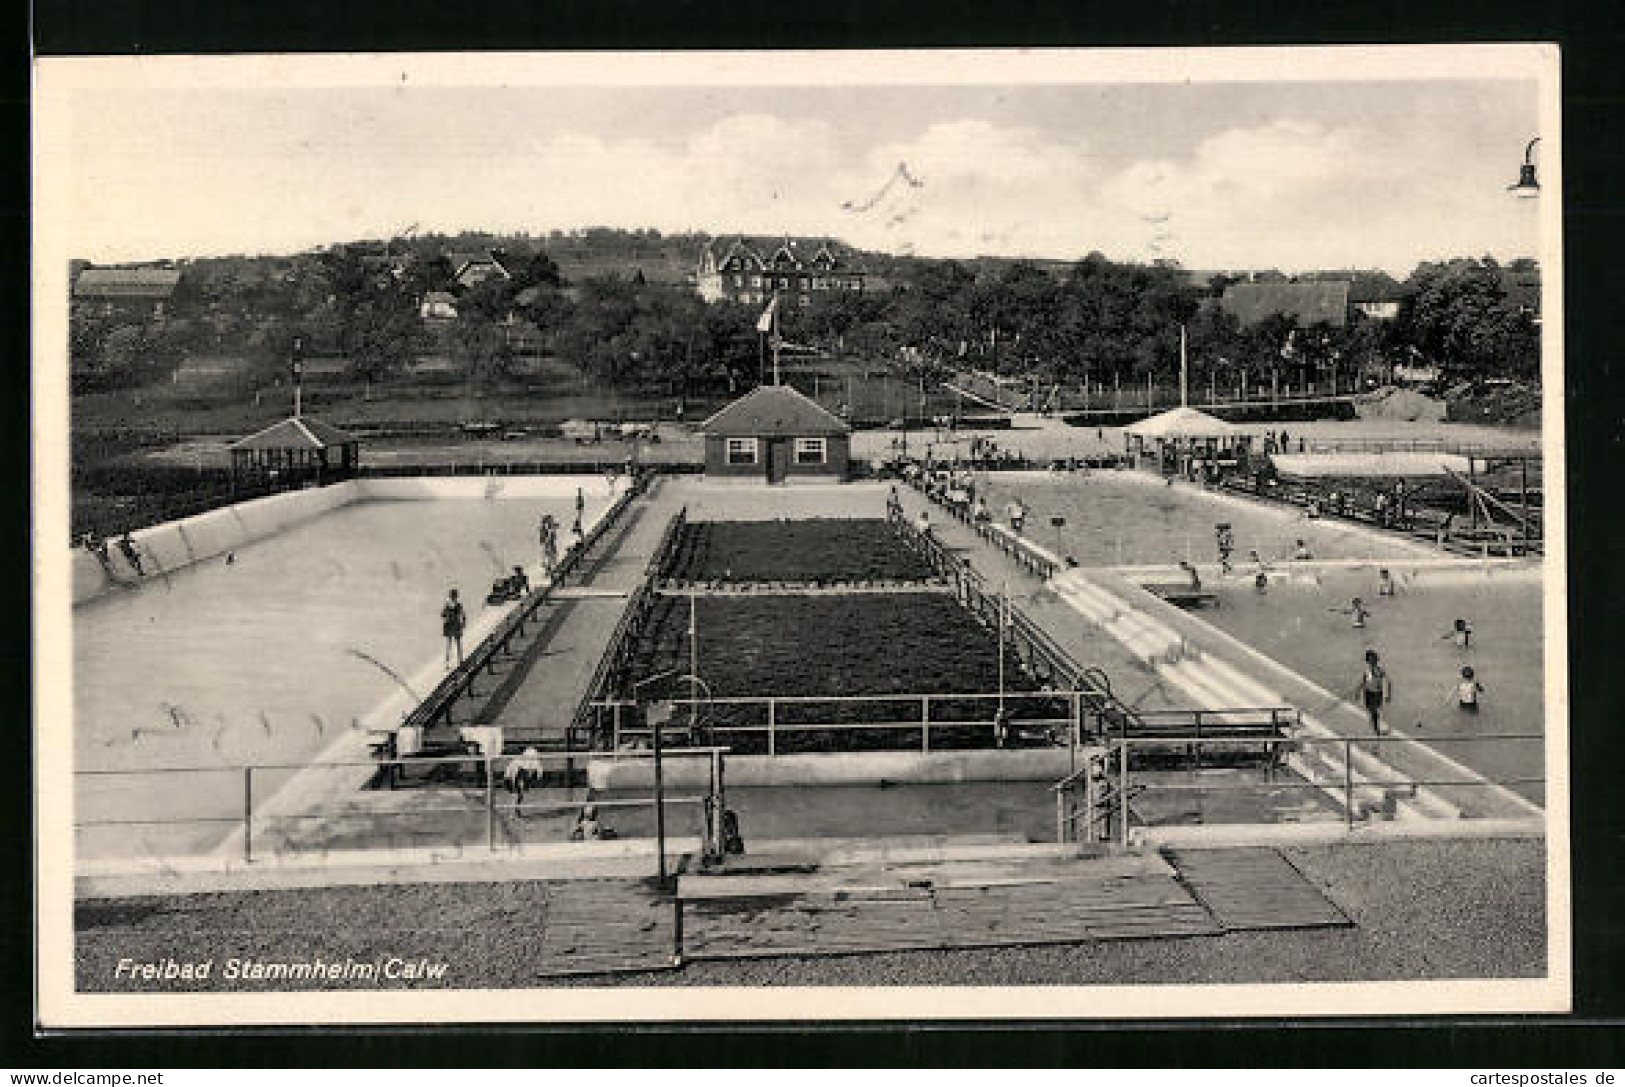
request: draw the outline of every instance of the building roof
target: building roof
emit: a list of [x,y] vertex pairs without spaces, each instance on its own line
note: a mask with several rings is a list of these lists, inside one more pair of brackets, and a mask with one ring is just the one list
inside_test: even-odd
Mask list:
[[470,266],[489,264],[501,271],[505,275],[509,274],[501,259],[488,250],[478,251],[447,252],[446,258],[455,276],[459,275]]
[[763,385],[725,406],[701,425],[702,432],[713,435],[746,437],[763,436],[823,436],[849,433],[849,425],[792,387]]
[[823,241],[810,257],[804,258],[796,242],[787,238],[777,242],[766,240],[757,241],[741,236],[730,242],[718,253],[720,239],[706,242],[701,251],[700,268],[701,272],[719,270],[735,257],[741,258],[746,267],[753,270],[801,270],[830,271],[864,274],[863,269],[851,262],[850,254],[842,254],[830,240]]
[[441,290],[432,290],[425,294],[423,300],[426,303],[436,303],[455,304],[457,300],[457,296],[450,292]]
[[241,440],[229,447],[233,451],[250,451],[284,449],[321,449],[358,443],[357,437],[311,416],[302,415],[283,420]]
[[1347,323],[1349,285],[1348,281],[1313,281],[1293,283],[1277,282],[1232,284],[1225,291],[1220,303],[1226,311],[1234,314],[1244,327],[1258,324],[1277,314],[1291,317],[1302,328],[1321,322],[1341,328]]
[[167,299],[174,291],[182,274],[178,270],[157,268],[87,268],[80,273],[74,284],[73,293],[75,297],[103,299],[122,298],[160,300]]
[[1237,429],[1233,424],[1188,406],[1169,410],[1135,423],[1125,428],[1125,433],[1151,438],[1197,438],[1220,437],[1231,434]]

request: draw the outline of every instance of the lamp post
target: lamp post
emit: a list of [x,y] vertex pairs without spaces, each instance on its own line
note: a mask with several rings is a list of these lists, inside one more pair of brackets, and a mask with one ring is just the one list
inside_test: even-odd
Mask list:
[[1520,199],[1531,199],[1539,196],[1540,190],[1537,174],[1537,168],[1533,158],[1534,147],[1542,139],[1538,136],[1528,141],[1518,181],[1507,187],[1507,191],[1512,192]]

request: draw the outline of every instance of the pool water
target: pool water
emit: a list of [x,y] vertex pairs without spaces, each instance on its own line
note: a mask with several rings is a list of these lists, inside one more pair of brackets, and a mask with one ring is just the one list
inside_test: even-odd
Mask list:
[[[1541,580],[1534,569],[1407,566],[1399,559],[1389,567],[1397,585],[1394,597],[1377,595],[1377,567],[1295,573],[1287,567],[1262,596],[1244,579],[1223,579],[1210,585],[1220,596],[1220,607],[1201,610],[1200,617],[1354,705],[1366,649],[1377,651],[1393,683],[1393,698],[1385,717],[1394,728],[1417,739],[1434,739],[1436,751],[1494,779],[1541,776],[1545,704]],[[1471,666],[1485,690],[1476,716],[1460,711],[1454,697],[1462,666]],[[1449,636],[1456,618],[1469,619],[1474,631],[1470,649],[1459,649]],[[1364,629],[1354,627],[1346,610],[1359,595],[1371,614]],[[1474,740],[1475,735],[1532,734],[1538,739],[1515,741]],[[1537,783],[1510,786],[1522,795],[1539,803],[1543,790]]]
[[[1029,512],[1025,534],[1039,545],[1073,557],[1083,566],[1150,565],[1188,561],[1205,564],[1217,562],[1215,525],[1229,522],[1234,540],[1233,559],[1239,566],[1255,548],[1266,561],[1290,558],[1301,538],[1316,559],[1384,557],[1420,553],[1405,543],[1331,521],[1303,518],[1299,512],[1273,508],[1186,486],[1169,487],[1149,476],[1099,470],[1079,474],[1009,473],[978,477],[978,491],[985,495],[990,513],[1000,523],[1005,523],[1005,506],[1018,497]],[[1052,516],[1063,516],[1065,523],[1058,529],[1051,524]]]
[[[360,502],[237,550],[230,566],[220,557],[145,584],[140,591],[114,592],[73,610],[75,770],[203,768],[182,774],[77,777],[77,821],[228,814],[241,808],[241,773],[220,768],[313,759],[400,686],[390,671],[406,680],[442,659],[439,611],[449,588],[458,587],[472,627],[479,619],[491,582],[522,563],[536,576],[535,524],[544,511],[569,524],[574,500],[563,496],[517,500],[446,499]],[[181,835],[193,848],[221,840],[230,825],[194,824]],[[95,855],[119,835],[90,829],[81,835],[81,849]],[[589,520],[607,503],[602,495],[588,498]],[[175,830],[165,828],[166,848],[174,845]]]

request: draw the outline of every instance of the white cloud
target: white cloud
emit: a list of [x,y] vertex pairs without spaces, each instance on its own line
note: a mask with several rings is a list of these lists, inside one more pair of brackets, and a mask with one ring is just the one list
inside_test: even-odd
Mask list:
[[[100,260],[290,249],[400,230],[529,230],[605,225],[773,234],[833,235],[862,246],[943,256],[989,254],[1076,257],[1097,249],[1119,259],[1170,257],[1194,268],[1275,266],[1286,270],[1377,263],[1402,271],[1414,260],[1452,254],[1533,252],[1533,220],[1503,194],[1521,145],[1503,155],[1484,151],[1485,134],[1460,135],[1440,116],[1391,124],[1320,124],[1287,113],[1256,125],[1198,129],[1186,143],[1163,140],[1155,157],[1124,158],[1138,139],[1123,134],[1109,157],[1068,116],[1012,125],[973,116],[928,116],[912,129],[879,137],[875,119],[851,114],[738,109],[666,132],[654,124],[533,111],[520,99],[483,97],[462,102],[402,95],[349,99],[328,109],[320,96],[236,100],[202,95],[187,99],[115,96],[84,100],[68,136],[67,229],[71,252]],[[901,162],[920,186],[898,184],[868,207]],[[1118,114],[1110,125],[1132,129],[1132,118]]]

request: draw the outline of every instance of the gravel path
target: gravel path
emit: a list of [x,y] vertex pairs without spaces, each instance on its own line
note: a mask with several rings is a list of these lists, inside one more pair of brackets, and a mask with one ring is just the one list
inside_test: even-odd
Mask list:
[[[178,991],[325,989],[389,987],[507,988],[564,985],[1018,985],[1328,981],[1541,976],[1545,971],[1544,847],[1538,840],[1468,840],[1333,845],[1287,849],[1288,857],[1354,920],[1354,928],[1242,933],[1215,937],[1104,942],[1078,945],[691,963],[680,969],[541,981],[532,966],[546,884],[420,884],[289,892],[257,892],[83,902],[77,909],[76,981],[81,990]],[[221,976],[227,959],[289,961],[446,963],[442,977],[306,982],[230,980]],[[113,976],[121,956],[141,962],[214,960],[207,982],[122,981]]]

